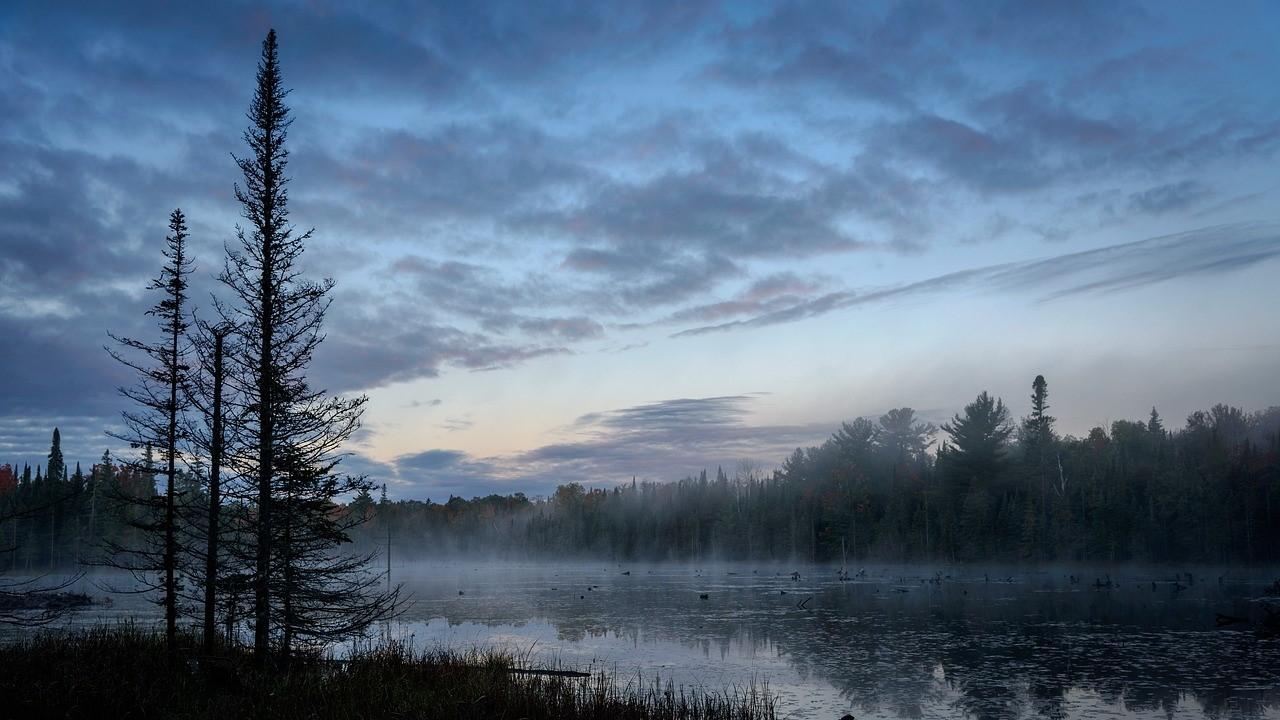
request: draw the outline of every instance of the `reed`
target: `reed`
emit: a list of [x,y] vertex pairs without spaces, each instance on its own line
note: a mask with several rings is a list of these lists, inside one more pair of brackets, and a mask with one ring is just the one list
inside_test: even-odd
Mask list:
[[775,704],[766,687],[731,688],[715,691],[621,680],[604,672],[582,677],[517,672],[530,669],[528,657],[499,651],[461,651],[439,648],[416,651],[401,642],[385,642],[354,649],[344,660],[318,654],[291,661],[289,666],[255,670],[248,654],[236,648],[214,657],[201,656],[196,638],[182,637],[180,661],[167,662],[164,637],[129,625],[67,633],[44,632],[0,647],[0,716],[40,718],[258,718],[299,719],[412,718],[663,720],[773,720]]

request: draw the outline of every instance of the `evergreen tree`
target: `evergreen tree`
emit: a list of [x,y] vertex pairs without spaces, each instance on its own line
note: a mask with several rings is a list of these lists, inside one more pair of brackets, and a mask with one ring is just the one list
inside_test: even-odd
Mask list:
[[138,526],[148,537],[143,547],[115,548],[110,561],[143,577],[156,573],[163,579],[155,586],[161,591],[165,614],[167,647],[171,655],[175,652],[179,586],[178,578],[177,495],[175,485],[180,444],[184,440],[183,419],[190,406],[186,333],[188,326],[186,307],[188,280],[192,267],[186,244],[188,235],[184,214],[176,208],[169,216],[169,230],[163,251],[166,263],[147,289],[159,291],[160,299],[146,314],[156,317],[163,339],[155,343],[111,335],[131,357],[112,350],[111,355],[138,375],[135,387],[121,388],[121,394],[140,408],[122,412],[126,431],[115,436],[145,450],[141,463],[143,472],[151,478],[155,472],[154,447],[161,447],[165,488],[161,497],[141,499],[149,511],[148,517]]
[[912,408],[904,407],[891,410],[879,417],[879,431],[876,438],[877,442],[888,454],[893,463],[904,463],[919,459],[924,456],[938,428],[931,423],[918,421]]
[[1164,433],[1164,426],[1156,408],[1153,406],[1151,410],[1147,427],[1148,431],[1154,436],[1158,438],[1163,437]]
[[1007,444],[1012,431],[1007,408],[1000,399],[994,398],[984,391],[949,423],[941,427],[950,437],[948,448],[937,460],[947,479],[946,489],[953,525],[964,541],[959,546],[960,553],[967,558],[979,557],[989,552],[998,533],[991,533],[991,527],[999,517],[996,487],[1007,465]]
[[61,447],[60,430],[55,427],[53,431],[50,451],[48,455],[48,471],[46,474],[46,480],[53,483],[57,483],[65,480],[65,463]]
[[[235,307],[219,306],[223,320],[237,327],[244,346],[227,375],[242,412],[236,445],[246,449],[229,458],[249,486],[242,499],[252,504],[254,529],[251,561],[254,599],[254,653],[264,663],[275,642],[286,658],[296,641],[318,640],[355,632],[385,614],[395,601],[392,593],[372,593],[376,580],[367,584],[360,568],[337,556],[338,547],[349,540],[343,528],[332,524],[333,499],[369,486],[367,479],[337,474],[340,447],[358,427],[367,397],[336,398],[309,386],[305,372],[322,337],[321,328],[333,283],[304,281],[297,264],[313,232],[296,232],[289,219],[286,139],[291,121],[281,74],[275,30],[270,31],[263,43],[255,92],[248,113],[250,125],[243,135],[252,155],[236,159],[245,183],[234,190],[248,227],[237,228],[238,249],[230,253],[220,278],[235,298]],[[342,591],[341,604],[331,605],[338,591]]]
[[950,423],[943,424],[942,429],[951,438],[946,455],[949,469],[958,476],[968,479],[991,479],[1003,468],[1006,460],[1007,444],[1012,431],[1009,421],[1009,412],[1003,401],[983,391],[974,401],[965,406],[963,415],[957,414]]
[[[1039,547],[1038,554],[1043,555],[1048,551],[1043,546],[1047,541],[1047,530],[1049,514],[1048,483],[1053,445],[1056,440],[1053,427],[1055,419],[1047,413],[1049,407],[1047,383],[1043,375],[1038,375],[1033,379],[1032,408],[1030,415],[1023,420],[1020,436],[1024,458],[1038,484],[1038,501],[1040,508],[1038,519],[1034,512],[1024,513],[1023,543],[1030,541]],[[1030,554],[1030,547],[1024,547],[1025,554]],[[1039,531],[1035,527],[1038,523]]]

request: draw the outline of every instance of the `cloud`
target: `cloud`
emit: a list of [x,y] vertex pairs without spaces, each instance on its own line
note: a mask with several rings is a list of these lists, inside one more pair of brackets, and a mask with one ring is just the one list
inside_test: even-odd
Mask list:
[[[643,347],[654,324],[700,333],[788,322],[904,295],[977,287],[1053,298],[1223,272],[1273,257],[1266,239],[1200,238],[1094,252],[1098,228],[1146,234],[1200,224],[1195,214],[1213,212],[1215,221],[1254,220],[1275,193],[1266,180],[1280,141],[1275,99],[1256,84],[1275,64],[1275,48],[1248,30],[1272,25],[1271,9],[1235,7],[1204,19],[1174,7],[1154,18],[1130,3],[987,3],[961,8],[947,2],[772,4],[734,13],[717,3],[657,2],[596,6],[555,3],[438,4],[216,3],[176,10],[170,3],[9,3],[0,11],[0,249],[0,364],[6,374],[0,419],[83,417],[104,426],[119,410],[113,387],[128,380],[99,350],[106,329],[141,337],[149,332],[142,289],[158,264],[164,219],[175,205],[188,210],[200,263],[194,302],[204,304],[238,213],[230,191],[259,44],[267,27],[277,27],[296,120],[291,132],[291,218],[318,231],[303,261],[308,277],[335,276],[339,287],[311,377],[318,386],[349,392],[459,371],[509,369],[553,355]],[[887,256],[928,267],[926,281],[892,288],[851,288],[836,278]],[[1046,265],[971,259],[1028,256],[1018,243],[1059,242]]]
[[[118,441],[108,439],[105,433],[108,424],[89,417],[77,416],[29,416],[25,417],[0,417],[0,464],[16,465],[20,469],[24,464],[31,465],[33,473],[37,466],[46,467],[53,429],[58,427],[65,462],[73,472],[79,462],[83,471],[87,473],[93,464],[99,460],[103,451],[109,449],[117,456]],[[118,424],[111,423],[113,428],[118,429]]]
[[392,462],[394,483],[402,497],[440,497],[449,494],[520,491],[549,494],[558,483],[577,482],[608,487],[634,478],[671,481],[721,465],[731,474],[743,460],[764,471],[772,468],[796,447],[819,443],[831,430],[826,424],[784,426],[751,424],[752,404],[761,397],[757,394],[701,398],[680,398],[582,415],[567,429],[570,439],[509,455],[479,458],[457,450],[436,449],[399,456]]
[[1198,204],[1210,196],[1211,192],[1196,180],[1184,180],[1178,182],[1159,185],[1139,192],[1132,193],[1129,197],[1129,207],[1147,213],[1157,214],[1186,209]]
[[457,432],[467,430],[474,426],[475,422],[465,417],[452,417],[447,419],[438,426],[450,432]]
[[945,2],[917,2],[883,5],[828,2],[803,4],[780,3],[768,6],[740,22],[727,22],[717,36],[725,51],[710,62],[700,78],[742,87],[764,88],[789,98],[815,93],[832,93],[898,110],[910,109],[941,90],[970,90],[983,82],[968,61],[1003,56],[1023,57],[1036,67],[1079,61],[1079,57],[1104,54],[1122,42],[1126,34],[1148,21],[1135,3],[1073,3],[1068,7],[1042,3],[993,3],[961,7]]
[[1214,227],[1056,256],[1041,260],[1000,264],[945,274],[898,286],[864,291],[842,290],[795,300],[783,307],[750,314],[746,318],[685,329],[673,334],[677,337],[767,326],[809,318],[844,309],[905,297],[965,288],[996,292],[1034,292],[1042,302],[1088,293],[1117,292],[1184,277],[1225,273],[1269,261],[1280,255],[1280,228],[1272,225],[1231,225]]
[[637,476],[643,479],[673,480],[718,464],[731,469],[744,459],[764,468],[772,468],[794,448],[820,441],[831,429],[824,424],[792,425],[751,425],[752,405],[760,396],[750,394],[703,398],[680,398],[585,415],[572,425],[576,439],[545,445],[514,457],[513,461],[534,478],[564,478],[593,483],[615,483]]
[[395,476],[395,467],[391,464],[378,461],[358,452],[351,452],[343,457],[337,471],[355,476],[362,476],[367,478],[372,482],[379,485],[387,482]]
[[541,357],[571,352],[565,346],[499,341],[481,333],[471,332],[416,316],[412,308],[393,309],[371,300],[368,304],[355,304],[350,313],[335,313],[328,327],[332,333],[316,353],[314,368],[317,376],[330,390],[342,392],[364,389],[425,377],[437,377],[447,365],[475,371],[509,367]]
[[501,470],[489,461],[473,458],[465,452],[453,450],[434,449],[400,456],[393,460],[395,478],[393,482],[400,491],[398,495],[402,497],[410,494],[416,497],[434,496],[438,500],[443,500],[442,496],[483,494],[487,490],[491,492],[506,487],[500,480]]

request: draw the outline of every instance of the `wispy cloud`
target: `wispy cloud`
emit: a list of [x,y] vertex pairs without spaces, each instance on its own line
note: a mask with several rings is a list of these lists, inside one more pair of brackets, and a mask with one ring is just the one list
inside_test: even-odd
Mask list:
[[1089,293],[1115,292],[1185,277],[1225,273],[1268,261],[1280,256],[1280,227],[1269,225],[1233,225],[1208,228],[1019,263],[1006,263],[943,274],[928,279],[892,287],[862,291],[834,291],[796,300],[782,307],[726,322],[684,329],[673,335],[679,337],[774,325],[809,318],[840,310],[907,297],[968,288],[986,292],[1025,293],[1034,301],[1043,302]]
[[832,430],[825,424],[797,425],[752,424],[751,419],[758,394],[702,398],[680,398],[582,415],[567,429],[568,439],[510,455],[479,458],[457,450],[431,450],[399,456],[385,469],[402,495],[439,497],[448,494],[522,491],[547,494],[558,484],[570,482],[609,486],[636,478],[644,480],[674,480],[722,465],[730,473],[744,461],[763,471],[769,471],[794,448],[819,442]]

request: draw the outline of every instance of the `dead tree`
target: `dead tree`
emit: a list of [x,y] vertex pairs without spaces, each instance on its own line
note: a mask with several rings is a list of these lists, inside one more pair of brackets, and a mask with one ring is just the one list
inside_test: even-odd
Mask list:
[[191,520],[187,525],[193,546],[202,548],[201,566],[196,583],[200,590],[199,597],[192,599],[201,604],[204,651],[210,655],[218,644],[217,610],[219,606],[220,574],[225,552],[219,545],[225,531],[223,517],[226,441],[224,404],[226,372],[226,356],[237,347],[233,338],[234,326],[224,323],[212,325],[197,320],[194,345],[199,359],[200,372],[193,374],[191,402],[199,418],[188,431],[192,444],[207,462],[204,472],[204,491],[201,504],[190,506]]

